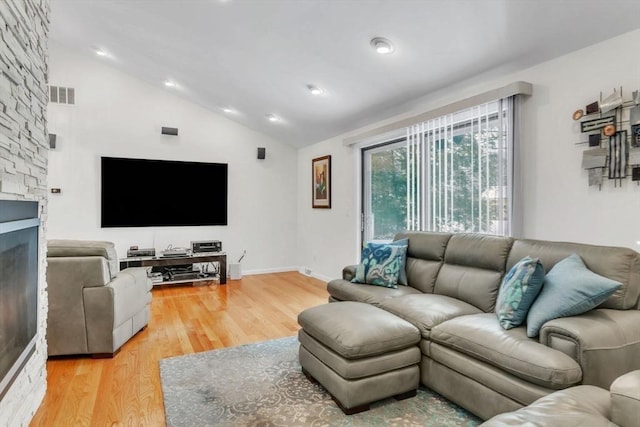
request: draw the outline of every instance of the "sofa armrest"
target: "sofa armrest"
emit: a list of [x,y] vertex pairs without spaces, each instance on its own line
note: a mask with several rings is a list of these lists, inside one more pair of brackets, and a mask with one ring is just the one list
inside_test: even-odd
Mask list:
[[582,383],[608,388],[615,379],[623,374],[640,368],[640,360],[637,356],[640,352],[640,328],[636,325],[640,324],[640,311],[633,310],[596,309],[581,315],[555,319],[543,324],[540,335],[540,342],[550,347],[561,351],[575,359],[583,369],[583,378]]
[[630,427],[637,426],[640,419],[640,369],[621,376],[614,381],[611,386],[611,421],[621,427]]
[[342,272],[342,276],[343,280],[350,281],[355,277],[357,265],[351,265],[343,268]]

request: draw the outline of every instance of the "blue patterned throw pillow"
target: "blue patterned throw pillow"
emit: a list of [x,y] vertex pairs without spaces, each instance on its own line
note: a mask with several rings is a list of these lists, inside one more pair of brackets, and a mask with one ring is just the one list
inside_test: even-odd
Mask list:
[[403,268],[406,261],[406,254],[407,246],[391,244],[367,243],[362,250],[361,262],[356,269],[356,274],[352,282],[357,283],[362,283],[392,288],[397,288],[398,280],[401,268]]
[[573,254],[559,262],[548,272],[545,278],[543,288],[531,307],[527,316],[527,337],[534,337],[538,335],[541,328],[546,322],[555,318],[573,316],[586,312],[596,307],[603,302],[618,289],[623,285],[621,283],[599,275],[589,270],[579,255]]
[[542,265],[538,259],[527,256],[514,265],[505,276],[501,284],[496,304],[496,312],[500,325],[507,330],[518,326],[525,322],[529,309],[538,295],[542,287],[544,279],[544,270]]

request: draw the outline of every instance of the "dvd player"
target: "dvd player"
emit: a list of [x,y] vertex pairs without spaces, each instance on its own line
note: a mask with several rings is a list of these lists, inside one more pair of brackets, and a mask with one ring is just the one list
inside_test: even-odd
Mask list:
[[128,258],[135,257],[145,257],[150,256],[152,257],[156,255],[156,253],[155,248],[145,248],[141,249],[131,249],[127,250],[127,256]]
[[186,250],[180,249],[175,249],[171,250],[166,250],[162,251],[162,255],[163,257],[167,257],[184,256],[184,257],[188,256],[188,254]]

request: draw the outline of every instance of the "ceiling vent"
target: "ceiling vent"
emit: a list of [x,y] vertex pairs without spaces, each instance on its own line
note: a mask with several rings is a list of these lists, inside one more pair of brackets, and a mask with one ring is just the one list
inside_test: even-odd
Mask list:
[[50,86],[49,89],[50,99],[48,100],[52,103],[67,104],[75,104],[75,88],[70,88],[54,86]]

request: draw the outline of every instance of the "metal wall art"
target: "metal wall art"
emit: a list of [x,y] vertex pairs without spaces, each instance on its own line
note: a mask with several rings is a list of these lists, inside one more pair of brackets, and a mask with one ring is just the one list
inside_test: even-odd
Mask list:
[[624,131],[619,131],[609,138],[609,171],[608,178],[615,180],[614,183],[620,182],[621,186],[621,179],[626,177],[627,161],[628,156],[627,139],[627,132],[623,130]]
[[636,181],[637,184],[640,184],[640,148],[632,146],[629,150],[628,163],[631,167],[632,181]]
[[614,182],[614,187],[621,186],[624,180],[629,176],[640,185],[640,90],[633,92],[631,100],[624,102],[622,86],[605,97],[600,92],[600,100],[589,103],[585,108],[576,110],[571,117],[575,120],[580,120],[580,132],[586,134],[588,141],[581,142],[591,147],[583,152],[582,163],[582,168],[588,170],[588,180],[589,186],[597,185],[601,188],[605,178]]
[[615,117],[611,116],[607,117],[589,120],[581,122],[581,132],[585,133],[586,132],[590,132],[596,130],[598,130],[610,125],[614,125],[615,121]]
[[619,107],[623,104],[622,91],[621,88],[619,93],[614,89],[613,93],[600,102],[599,107],[600,105],[600,113],[606,113],[612,111]]
[[607,150],[604,148],[594,148],[583,152],[582,164],[582,168],[588,170],[589,176],[589,186],[602,185],[603,171],[606,165],[607,157]]

